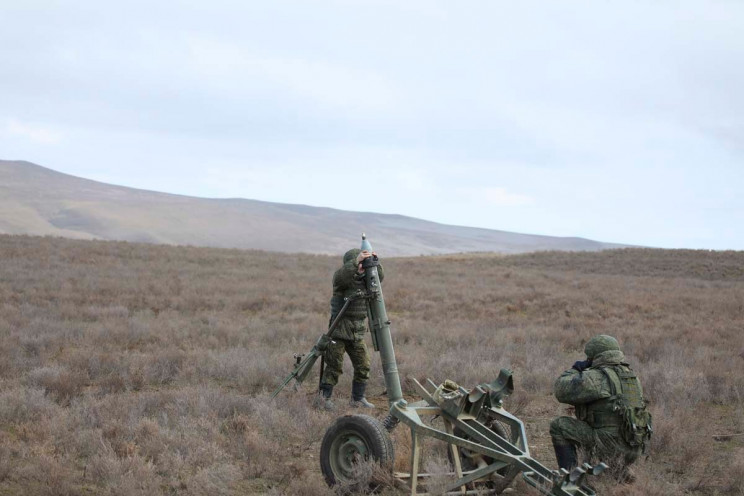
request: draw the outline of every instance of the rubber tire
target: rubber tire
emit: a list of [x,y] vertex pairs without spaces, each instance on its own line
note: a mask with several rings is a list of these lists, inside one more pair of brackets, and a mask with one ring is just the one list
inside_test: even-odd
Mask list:
[[[365,415],[349,415],[338,418],[327,430],[322,441],[320,455],[320,462],[321,470],[328,485],[333,486],[339,482],[351,483],[355,482],[341,473],[334,473],[332,458],[340,455],[332,452],[339,447],[337,437],[353,434],[365,444],[369,456],[383,467],[388,467],[392,470],[394,459],[394,453],[392,441],[387,431],[379,420],[373,417]],[[335,447],[333,441],[337,441]]]
[[[508,466],[496,472],[501,478],[494,480],[489,480],[486,484],[488,491],[492,492],[496,494],[501,494],[504,490],[510,486],[515,477],[519,474],[519,470],[514,466]],[[491,421],[488,426],[492,430],[506,439],[515,442],[515,435],[507,436],[505,430],[499,422]],[[461,464],[464,471],[473,469],[467,457],[461,456]],[[468,439],[469,437],[455,428],[454,435]],[[447,452],[448,460],[454,469],[454,464],[451,452],[448,448]],[[488,464],[491,459],[486,456]]]

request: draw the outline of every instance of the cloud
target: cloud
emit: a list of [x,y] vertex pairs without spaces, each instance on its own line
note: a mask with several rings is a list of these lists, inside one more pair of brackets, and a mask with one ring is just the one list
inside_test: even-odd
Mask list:
[[394,182],[397,187],[405,191],[420,193],[430,193],[436,189],[437,185],[433,183],[431,177],[426,170],[419,168],[402,168],[393,172],[391,179],[387,182]]
[[526,195],[509,192],[506,188],[500,187],[475,187],[457,188],[456,192],[460,196],[467,199],[472,202],[483,204],[488,206],[509,207],[527,206],[534,204],[534,198]]
[[186,41],[189,49],[187,62],[205,84],[215,85],[220,89],[245,93],[268,86],[275,90],[282,89],[302,98],[330,107],[343,108],[355,111],[390,110],[395,104],[397,99],[393,88],[384,78],[374,71],[360,69],[331,62],[320,57],[304,58],[263,53],[239,43],[222,41],[201,36],[192,36]]
[[62,134],[49,128],[33,124],[23,123],[15,119],[9,119],[6,124],[5,128],[5,132],[13,136],[25,138],[37,144],[48,145],[55,145],[61,143],[63,138]]

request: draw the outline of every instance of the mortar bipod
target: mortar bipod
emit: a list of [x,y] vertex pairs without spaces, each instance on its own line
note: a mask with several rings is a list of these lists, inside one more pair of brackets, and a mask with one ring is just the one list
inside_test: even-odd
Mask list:
[[[479,409],[471,400],[470,390],[459,387],[454,390],[448,390],[429,381],[435,389],[432,393],[414,379],[414,383],[424,400],[406,405],[397,403],[391,407],[390,413],[411,429],[411,473],[395,473],[396,478],[406,481],[413,495],[418,494],[419,483],[429,475],[419,473],[421,442],[422,437],[431,437],[449,444],[448,454],[454,468],[453,480],[445,485],[443,494],[467,494],[500,493],[521,472],[525,481],[543,494],[557,496],[595,496],[595,491],[583,481],[586,475],[598,475],[607,467],[603,463],[593,467],[587,464],[570,472],[549,470],[530,456],[523,422],[503,409],[499,403],[487,405],[480,401],[480,394],[475,397],[483,408]],[[444,424],[444,431],[423,423],[421,416],[440,416]]]

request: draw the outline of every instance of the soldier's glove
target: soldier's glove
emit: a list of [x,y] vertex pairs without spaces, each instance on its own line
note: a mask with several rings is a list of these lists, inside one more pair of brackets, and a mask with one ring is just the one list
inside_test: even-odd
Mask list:
[[331,338],[326,335],[322,335],[318,340],[316,344],[316,348],[321,352],[324,352],[332,342],[333,342]]
[[592,361],[590,360],[585,360],[583,361],[577,361],[573,364],[572,369],[574,369],[581,373],[582,372],[592,366]]

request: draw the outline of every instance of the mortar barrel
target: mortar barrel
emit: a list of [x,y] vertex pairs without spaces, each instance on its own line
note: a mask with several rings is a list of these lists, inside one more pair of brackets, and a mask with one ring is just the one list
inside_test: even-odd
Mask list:
[[[368,301],[369,306],[370,326],[375,334],[379,349],[389,404],[391,405],[403,399],[396,359],[392,340],[390,322],[387,315],[377,266],[379,265],[376,258],[370,257],[364,261],[366,287],[371,297]],[[372,252],[372,247],[363,233],[362,248]]]

